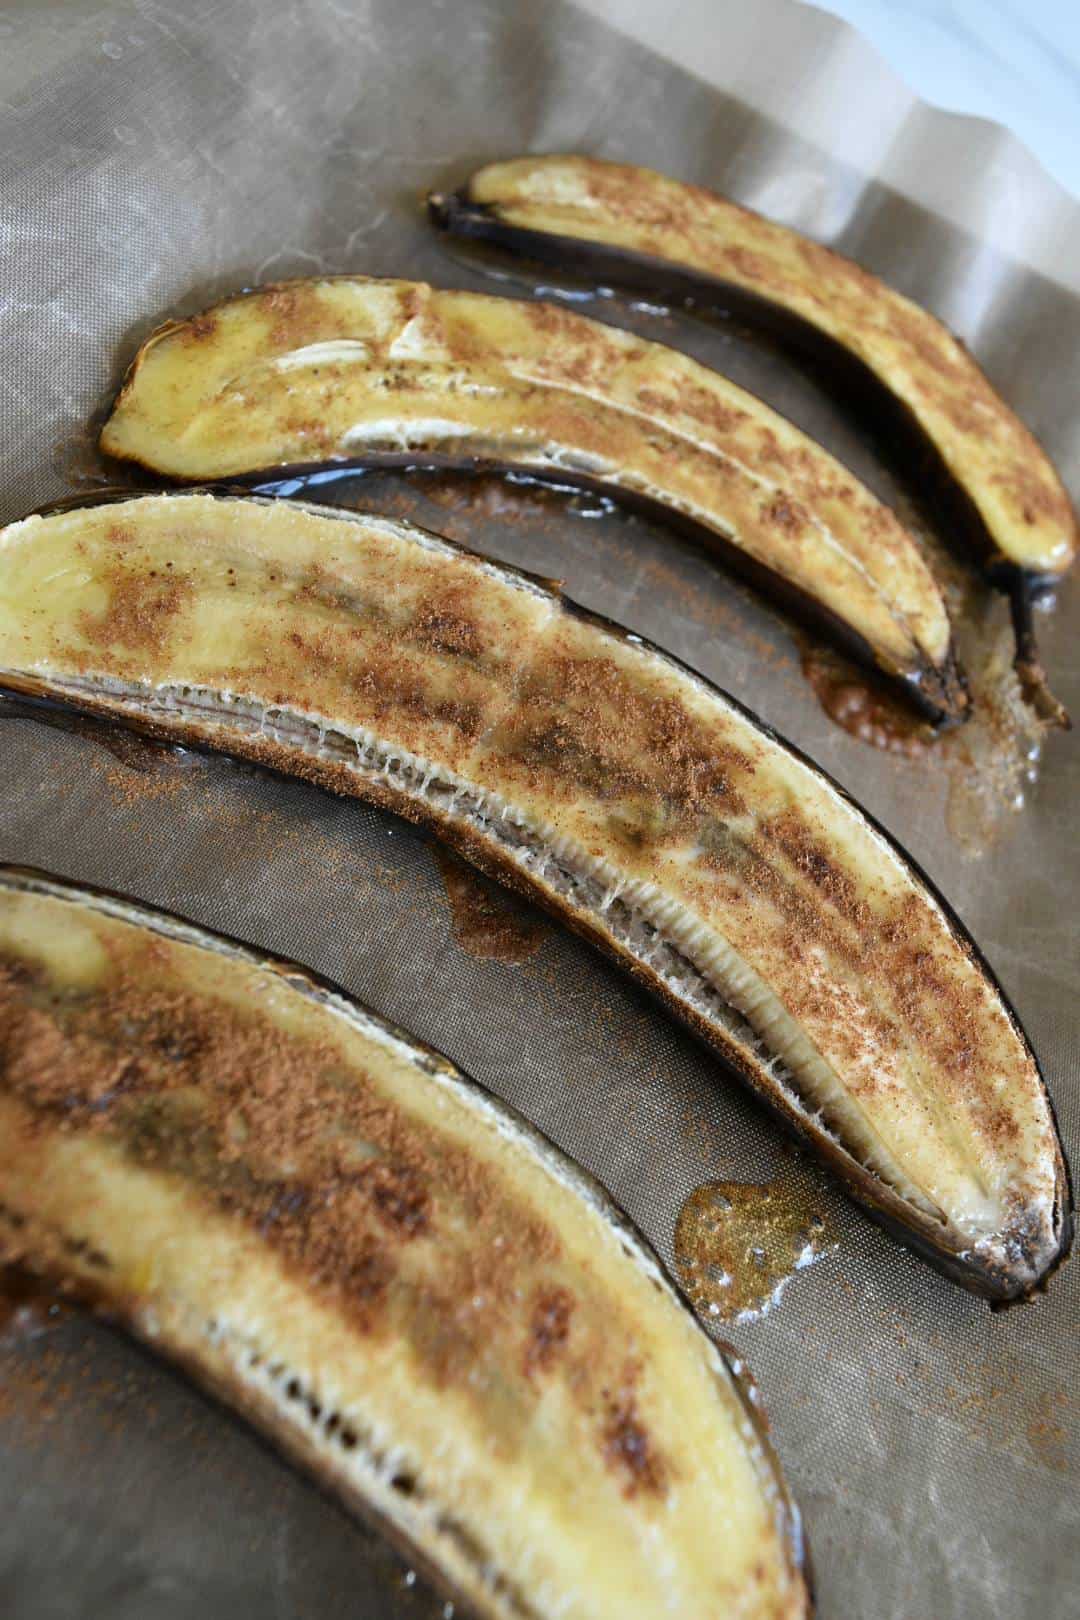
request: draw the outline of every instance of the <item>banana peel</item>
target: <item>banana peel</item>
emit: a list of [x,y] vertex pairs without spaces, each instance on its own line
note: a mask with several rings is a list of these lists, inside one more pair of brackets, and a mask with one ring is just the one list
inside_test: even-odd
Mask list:
[[0,1256],[40,1272],[121,1322],[255,1424],[354,1511],[373,1521],[456,1602],[490,1618],[729,1615],[794,1620],[811,1612],[801,1528],[741,1364],[702,1333],[649,1249],[594,1183],[521,1119],[449,1064],[312,974],[135,903],[18,868],[0,866]]
[[946,532],[973,550],[988,578],[1011,598],[1017,631],[1017,669],[1025,695],[1048,724],[1068,727],[1068,715],[1050,690],[1031,638],[1030,597],[1054,587],[1075,560],[1080,531],[1067,492],[1045,451],[992,385],[961,341],[937,318],[850,259],[705,188],[689,185],[644,168],[581,156],[552,155],[511,159],[478,169],[456,193],[429,197],[431,220],[452,235],[481,240],[537,263],[553,263],[596,282],[645,290],[655,300],[731,311],[807,354],[820,381],[831,382],[882,429],[882,438],[936,502]]
[[995,978],[946,902],[896,844],[822,772],[728,696],[646,642],[584,612],[542,583],[404,524],[281,501],[183,493],[117,499],[26,519],[0,532],[0,688],[104,716],[163,738],[231,753],[393,809],[432,828],[478,866],[536,899],[623,965],[708,1044],[892,1232],[965,1287],[999,1302],[1026,1296],[1039,1287],[1070,1247],[1071,1207],[1067,1170],[1038,1063]]
[[497,467],[588,488],[691,532],[757,584],[895,680],[936,723],[964,719],[969,704],[942,595],[914,542],[891,512],[830,455],[755,397],[678,352],[550,305],[433,288],[421,283],[338,277],[288,284],[241,295],[193,319],[165,326],[142,347],[100,438],[103,451],[173,479],[204,482],[336,461],[361,466]]

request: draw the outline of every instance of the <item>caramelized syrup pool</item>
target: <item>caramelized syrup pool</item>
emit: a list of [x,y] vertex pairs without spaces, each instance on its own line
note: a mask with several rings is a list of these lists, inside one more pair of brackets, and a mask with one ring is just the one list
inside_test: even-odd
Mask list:
[[831,720],[861,742],[905,757],[919,767],[945,773],[947,780],[946,822],[952,836],[968,856],[980,856],[993,847],[1013,822],[1037,776],[1047,726],[1024,699],[1013,664],[1014,640],[1005,600],[973,578],[939,569],[972,702],[969,720],[951,730],[936,733],[881,681],[834,651],[800,635],[802,673]]
[[548,931],[547,924],[539,913],[468,866],[445,848],[436,844],[432,848],[450,905],[452,934],[455,940],[467,953],[477,958],[518,965],[535,955]]
[[1023,806],[1037,776],[1048,727],[1024,699],[1013,664],[1015,645],[1008,612],[1003,600],[984,590],[970,593],[966,607],[958,611],[950,601],[973,702],[972,719],[941,742],[949,766],[949,788],[946,817],[949,831],[968,854],[979,855],[992,848]]
[[802,673],[828,717],[855,738],[879,749],[914,759],[924,757],[935,745],[934,731],[930,724],[920,719],[910,704],[866,672],[858,671],[849,661],[833,650],[800,633],[796,638],[800,648]]
[[698,1187],[685,1200],[675,1225],[674,1254],[677,1274],[694,1308],[705,1322],[736,1322],[762,1315],[776,1303],[792,1274],[809,1266],[837,1245],[824,1216],[813,1207],[813,1189],[801,1190],[785,1181],[766,1184],[711,1182]]

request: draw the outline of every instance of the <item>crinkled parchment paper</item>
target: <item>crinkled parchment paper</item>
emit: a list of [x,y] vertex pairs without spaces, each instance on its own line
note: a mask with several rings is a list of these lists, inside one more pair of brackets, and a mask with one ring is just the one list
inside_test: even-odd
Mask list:
[[[1035,216],[1014,190],[1026,168],[1006,136],[915,107],[912,136],[890,83],[844,82],[850,38],[804,9],[762,0],[758,37],[772,64],[744,74],[746,100],[707,85],[572,6],[395,0],[43,3],[0,8],[0,518],[76,487],[91,463],[83,435],[137,341],[165,311],[188,311],[241,284],[320,270],[402,273],[460,285],[492,285],[482,271],[451,259],[421,218],[418,195],[496,154],[570,148],[629,158],[731,192],[851,251],[953,323],[1080,489],[1080,300],[1050,261],[1077,226],[1040,202],[1036,254],[1008,226]],[[796,1157],[705,1054],[581,945],[554,928],[525,963],[479,960],[456,943],[440,875],[426,843],[391,817],[209,759],[137,772],[85,737],[0,719],[0,855],[124,890],[318,967],[453,1056],[599,1174],[668,1259],[681,1200],[705,1179],[810,1181],[839,1247],[790,1283],[773,1312],[732,1332],[762,1384],[782,1456],[806,1513],[826,1620],[1066,1617],[1080,1585],[1075,1363],[1080,1261],[1034,1305],[995,1317],[893,1245]],[[394,1559],[219,1409],[106,1329],[78,1320],[0,1357],[0,1612],[9,1620],[433,1614],[442,1608]],[[1042,1057],[1074,1155],[1080,1126],[1076,824],[1080,741],[1053,737],[1022,811],[994,810],[980,856],[949,828],[957,766],[878,753],[833,726],[803,679],[791,630],[708,560],[648,525],[555,500],[380,479],[367,498],[567,584],[568,592],[654,638],[745,700],[831,770],[894,831],[946,890],[998,969]],[[812,382],[735,328],[676,319],[607,301],[582,306],[693,350],[804,423],[889,498],[909,502],[866,441]],[[1054,687],[1080,713],[1080,592],[1071,583],[1043,630]],[[933,168],[933,207],[889,188],[911,136]],[[832,96],[830,142],[813,145],[798,114],[822,108],[822,83]],[[895,128],[884,150],[874,109],[888,106]]]

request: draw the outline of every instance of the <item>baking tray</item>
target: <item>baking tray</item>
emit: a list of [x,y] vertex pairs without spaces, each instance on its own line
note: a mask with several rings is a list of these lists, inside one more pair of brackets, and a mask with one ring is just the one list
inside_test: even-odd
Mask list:
[[[0,855],[122,890],[311,965],[450,1054],[599,1175],[668,1260],[682,1200],[709,1178],[783,1183],[825,1219],[836,1247],[792,1280],[768,1316],[727,1329],[760,1380],[785,1466],[806,1514],[825,1620],[1075,1615],[1079,1580],[1075,1363],[1080,1267],[1068,1265],[1036,1304],[995,1316],[892,1244],[786,1145],[713,1060],[581,944],[547,925],[526,961],[483,960],[462,946],[431,846],[395,818],[217,760],[116,757],[91,738],[8,717],[0,721]],[[500,6],[492,0],[162,4],[12,5],[0,12],[0,374],[5,396],[0,519],[95,481],[87,429],[137,342],[164,312],[188,312],[226,290],[291,274],[351,270],[491,288],[489,271],[453,258],[424,224],[418,196],[490,158],[523,150],[592,150],[707,182],[838,243],[956,325],[1080,492],[1080,296],[994,248],[1009,201],[982,175],[985,235],[962,230],[777,123],[766,108],[712,89],[570,6]],[[76,1317],[0,1352],[0,1614],[8,1620],[436,1615],[443,1607],[384,1547],[184,1381],[99,1324]],[[649,523],[520,486],[382,477],[322,491],[417,519],[498,557],[564,580],[569,594],[654,639],[739,696],[824,765],[899,837],[942,887],[991,958],[1039,1051],[1074,1158],[1080,1124],[1076,824],[1080,747],[1068,736],[1050,738],[1032,781],[1023,738],[1006,724],[1005,765],[949,751],[911,760],[867,747],[829,721],[801,670],[802,650],[790,627],[706,558]],[[757,391],[826,443],[918,525],[921,516],[872,443],[803,373],[731,323],[694,321],[607,298],[578,307],[687,349]],[[1041,629],[1055,690],[1080,713],[1080,593],[1071,581]],[[935,162],[969,186],[963,121],[940,117]],[[968,591],[965,612],[984,646],[1003,644],[1004,605]],[[806,38],[806,12],[769,0],[776,60]],[[857,157],[873,100],[863,83],[849,149]]]

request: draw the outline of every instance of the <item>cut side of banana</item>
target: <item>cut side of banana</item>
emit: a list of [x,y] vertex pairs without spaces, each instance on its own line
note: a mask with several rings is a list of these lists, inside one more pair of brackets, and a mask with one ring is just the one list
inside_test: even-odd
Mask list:
[[931,497],[946,535],[969,545],[991,582],[1010,595],[1017,638],[1016,668],[1026,696],[1045,720],[1067,726],[1069,717],[1049,689],[1038,655],[1031,611],[1032,594],[1058,581],[1075,559],[1080,531],[1067,491],[1045,451],[987,378],[961,340],[931,313],[847,257],[722,196],[640,167],[586,157],[551,155],[512,159],[479,169],[457,193],[429,197],[431,220],[451,234],[492,244],[535,264],[552,264],[591,283],[635,289],[660,302],[734,314],[805,354],[817,380],[834,387],[877,431],[889,454],[915,478],[920,498]]
[[995,979],[945,902],[895,844],[825,775],[730,698],[649,644],[576,608],[548,586],[402,523],[286,502],[191,493],[122,499],[27,519],[0,532],[0,685],[105,715],[163,736],[230,752],[397,810],[432,827],[478,865],[533,896],[621,962],[706,1040],[894,1232],[966,1286],[1001,1300],[1029,1293],[1067,1251],[1071,1230],[1067,1176],[1050,1105],[1034,1056]]
[[596,1185],[526,1123],[442,1059],[310,973],[131,902],[17,868],[0,867],[0,1256],[41,1272],[115,1317],[265,1431],[279,1446],[390,1537],[468,1611],[501,1620],[673,1616],[795,1620],[811,1612],[799,1522],[742,1371],[700,1329],[648,1248]]
[[105,452],[184,481],[218,480],[292,466],[338,461],[361,466],[494,467],[586,487],[690,533],[864,660],[900,682],[916,704],[938,721],[958,721],[967,713],[967,693],[957,668],[946,604],[913,539],[888,508],[821,447],[752,395],[681,353],[551,305],[432,288],[422,283],[341,277],[282,285],[237,297],[192,320],[166,326],[141,349],[100,440]]

